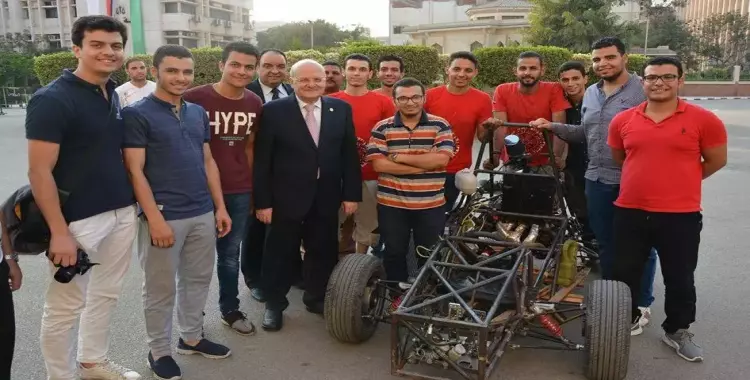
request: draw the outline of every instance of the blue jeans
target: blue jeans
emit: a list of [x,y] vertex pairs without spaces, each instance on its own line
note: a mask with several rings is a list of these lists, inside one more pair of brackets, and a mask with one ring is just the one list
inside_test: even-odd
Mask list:
[[251,203],[251,193],[243,193],[241,194],[225,194],[224,199],[227,211],[232,221],[232,227],[230,233],[222,238],[218,238],[216,247],[217,253],[217,274],[219,285],[219,305],[222,315],[239,309],[238,288],[240,261],[239,263],[241,241],[245,238],[246,229],[246,225],[250,211]]
[[[614,204],[619,194],[620,185],[611,185],[586,179],[586,185],[585,189],[590,226],[596,237],[599,247],[600,263],[603,279],[613,279],[614,271],[614,212],[615,208]],[[654,302],[653,291],[653,284],[656,270],[657,254],[656,250],[652,248],[642,276],[639,295],[633,295],[634,301],[641,307],[648,307]]]

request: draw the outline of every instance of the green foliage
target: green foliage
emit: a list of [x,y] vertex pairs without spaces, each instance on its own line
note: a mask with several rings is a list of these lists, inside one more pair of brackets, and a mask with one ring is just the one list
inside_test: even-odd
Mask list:
[[31,55],[22,53],[7,51],[0,51],[0,86],[9,86],[13,87],[18,86],[26,86],[29,78],[33,78],[33,58]]
[[[345,47],[340,50],[339,54],[342,59],[348,55],[354,53],[359,53],[368,56],[375,64],[381,56],[393,54],[399,56],[404,60],[405,70],[405,76],[416,78],[426,86],[430,86],[434,82],[440,80],[440,74],[444,68],[441,63],[438,52],[434,48],[425,46],[405,45],[373,45],[353,48]],[[376,80],[372,80],[370,84],[373,86],[377,85]]]
[[476,78],[478,84],[483,87],[495,87],[502,83],[513,82],[517,81],[515,74],[515,70],[517,63],[517,58],[522,52],[531,50],[540,54],[544,58],[545,73],[541,80],[550,81],[557,81],[557,68],[565,62],[571,59],[572,53],[565,49],[556,47],[544,46],[535,46],[531,47],[489,47],[477,49],[474,53],[480,64],[479,74]]
[[612,11],[613,7],[619,4],[621,0],[528,0],[532,5],[532,10],[529,17],[530,27],[527,32],[527,39],[531,45],[547,45],[567,48],[574,52],[589,52],[591,44],[603,36],[617,36],[628,44],[640,29],[636,24],[624,23]]
[[198,48],[190,49],[194,59],[195,65],[195,71],[194,86],[218,82],[222,76],[218,66],[221,60],[222,48],[214,47],[216,48]]
[[312,59],[322,64],[326,59],[325,55],[317,50],[308,49],[306,50],[294,50],[285,52],[287,59],[287,66],[291,67],[295,63],[301,60],[306,59]]
[[312,22],[299,22],[289,23],[268,29],[257,34],[258,46],[263,49],[272,48],[278,49],[283,51],[290,50],[300,50],[313,48],[317,50],[324,50],[336,47],[341,43],[348,40],[368,39],[370,32],[366,27],[358,26],[351,30],[344,30],[335,24],[320,19]]
[[627,70],[632,73],[636,73],[642,77],[643,73],[644,66],[648,60],[647,56],[639,54],[629,54],[628,59]]
[[77,66],[77,60],[72,52],[60,52],[51,54],[41,55],[34,58],[34,71],[41,84],[45,85],[62,74],[63,69],[75,69]]
[[325,61],[332,61],[337,62],[341,60],[343,58],[341,58],[339,53],[337,49],[336,51],[332,51],[324,54]]

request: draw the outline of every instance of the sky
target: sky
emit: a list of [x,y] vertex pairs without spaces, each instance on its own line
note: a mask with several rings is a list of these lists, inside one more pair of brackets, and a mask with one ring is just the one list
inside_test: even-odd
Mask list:
[[[254,15],[256,21],[282,21],[289,22],[322,19],[349,30],[351,24],[360,24],[371,29],[371,35],[375,37],[388,35],[388,0],[254,0]],[[352,6],[356,3],[356,7]]]

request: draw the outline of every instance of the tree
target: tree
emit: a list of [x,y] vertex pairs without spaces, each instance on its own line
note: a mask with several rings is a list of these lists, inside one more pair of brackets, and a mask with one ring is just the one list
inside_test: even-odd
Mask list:
[[260,32],[257,35],[258,44],[260,48],[275,48],[283,51],[290,50],[313,49],[325,51],[335,47],[340,43],[348,39],[357,40],[369,38],[370,30],[360,25],[351,30],[343,30],[337,25],[320,19],[315,21],[289,23]]
[[714,14],[702,21],[696,22],[691,25],[695,38],[695,50],[698,55],[708,59],[711,63],[721,66],[743,65],[747,62],[748,48],[750,48],[750,22],[746,16],[736,11],[719,14]]
[[532,45],[549,45],[567,48],[575,52],[581,52],[588,53],[593,42],[604,36],[615,36],[630,44],[638,32],[639,28],[635,23],[624,22],[616,15],[612,13],[613,7],[622,3],[622,0],[529,0],[532,5],[530,17],[530,27],[527,32],[527,38]]
[[692,67],[696,66],[695,41],[693,33],[688,24],[678,18],[678,9],[685,6],[687,0],[674,0],[668,3],[664,2],[657,5],[650,0],[642,1],[642,19],[648,20],[648,24],[641,22],[641,29],[637,35],[635,45],[652,48],[660,46],[666,46],[675,51],[683,63],[688,67]]

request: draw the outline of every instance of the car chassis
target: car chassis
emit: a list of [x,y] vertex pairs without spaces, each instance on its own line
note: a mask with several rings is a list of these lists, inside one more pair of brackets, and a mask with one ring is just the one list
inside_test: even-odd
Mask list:
[[[419,379],[449,379],[440,375],[439,370],[449,370],[468,380],[487,380],[509,349],[526,348],[583,351],[586,357],[585,376],[593,380],[620,380],[626,376],[629,356],[631,299],[629,289],[621,282],[594,280],[589,284],[585,298],[573,291],[583,287],[596,255],[580,243],[580,229],[568,223],[573,218],[562,215],[543,215],[504,211],[497,205],[503,202],[495,193],[494,176],[547,177],[551,175],[478,169],[487,145],[492,152],[492,141],[482,143],[474,174],[490,174],[490,181],[472,196],[464,195],[448,219],[447,232],[431,250],[413,283],[402,283],[386,280],[381,260],[371,255],[354,254],[346,256],[337,266],[330,279],[325,301],[325,317],[329,333],[340,342],[358,343],[371,338],[380,322],[391,324],[391,374]],[[575,275],[560,281],[564,239],[575,240]],[[554,173],[555,195],[559,206],[566,207],[549,135],[544,132]],[[583,344],[565,336],[561,325],[583,318]],[[548,344],[526,344],[514,341],[515,337],[535,338]],[[509,236],[508,220],[517,221],[516,236]],[[475,226],[490,224],[490,232]],[[505,124],[512,127],[528,127],[527,124]],[[519,239],[527,231],[526,239]]]

